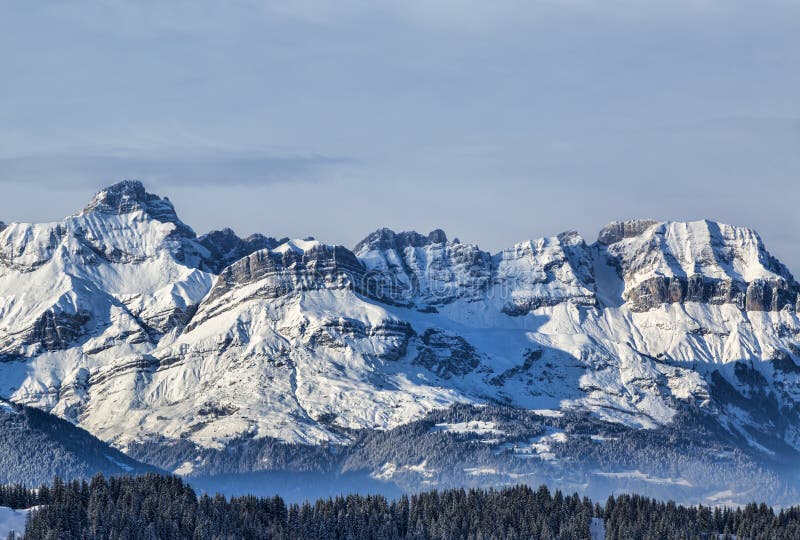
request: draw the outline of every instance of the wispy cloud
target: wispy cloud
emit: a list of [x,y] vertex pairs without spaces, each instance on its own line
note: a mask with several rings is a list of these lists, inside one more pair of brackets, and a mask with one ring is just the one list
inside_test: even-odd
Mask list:
[[65,184],[94,186],[101,185],[124,178],[136,178],[156,184],[171,186],[191,185],[195,186],[219,184],[232,185],[263,185],[281,182],[315,182],[328,178],[333,168],[353,162],[350,158],[315,155],[300,156],[228,155],[156,157],[141,156],[52,154],[48,155],[32,155],[0,158],[0,183],[20,183],[56,186]]
[[729,129],[735,129],[753,133],[760,135],[773,133],[774,134],[791,134],[796,136],[800,136],[800,117],[786,116],[771,116],[741,115],[739,116],[732,116],[716,119],[716,123],[720,126]]

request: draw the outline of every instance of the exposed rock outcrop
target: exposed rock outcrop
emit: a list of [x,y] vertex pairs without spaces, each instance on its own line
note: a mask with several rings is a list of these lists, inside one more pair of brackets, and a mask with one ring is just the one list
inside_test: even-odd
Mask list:
[[402,251],[406,248],[411,247],[413,248],[424,247],[435,244],[444,244],[448,241],[446,233],[440,229],[436,229],[432,231],[427,235],[423,235],[415,231],[409,231],[397,233],[387,228],[382,228],[370,234],[356,245],[353,250],[355,253],[366,252],[374,250],[387,250]]
[[665,304],[695,302],[715,305],[731,304],[748,311],[778,311],[787,306],[794,310],[800,287],[786,267],[766,251],[759,236],[752,230],[708,221],[659,223],[651,221],[614,222],[602,230],[598,241],[599,253],[615,266],[625,285],[624,298],[633,311],[646,311]]
[[385,302],[422,307],[448,304],[460,298],[479,298],[484,296],[491,282],[492,266],[491,256],[476,246],[448,240],[446,234],[440,230],[434,230],[426,236],[415,232],[396,233],[388,229],[379,229],[357,244],[355,254],[364,264],[367,270],[363,288],[364,294]]
[[354,318],[338,317],[314,328],[305,338],[309,346],[323,346],[334,349],[347,349],[349,339],[370,340],[374,339],[382,344],[382,348],[374,347],[370,354],[376,358],[383,360],[395,361],[405,356],[410,339],[416,334],[410,324],[404,321],[387,319],[374,326]]
[[418,349],[417,355],[413,362],[428,369],[444,379],[449,379],[453,377],[466,375],[476,369],[480,363],[480,359],[475,348],[463,338],[437,329],[427,329],[421,337],[421,344]]
[[[91,318],[88,312],[69,313],[52,307],[40,315],[31,326],[13,334],[4,336],[0,333],[0,357],[11,358],[21,358],[33,352],[57,351],[66,349],[74,345],[76,340],[84,333],[83,327]],[[34,346],[33,351],[25,351],[26,346]]]
[[545,238],[522,243],[495,256],[493,279],[496,295],[503,300],[502,311],[508,315],[517,316],[524,315],[544,306],[554,306],[564,302],[585,306],[596,306],[596,301],[592,259],[589,249],[582,237],[576,231],[569,231],[552,238]]
[[261,250],[253,253],[224,269],[217,279],[206,302],[212,302],[231,291],[251,283],[259,283],[257,288],[251,295],[266,298],[277,298],[295,291],[331,288],[342,288],[357,289],[362,280],[364,267],[352,252],[342,246],[330,246],[314,242],[289,242],[277,248]]
[[602,228],[598,236],[598,243],[602,245],[610,245],[627,238],[637,237],[653,226],[659,223],[654,220],[630,220],[628,221],[619,221],[611,223]]
[[287,238],[277,239],[259,234],[254,234],[244,239],[237,236],[231,228],[226,228],[221,230],[209,232],[198,239],[199,243],[209,251],[209,255],[203,259],[202,269],[218,275],[223,269],[235,262],[257,251],[265,249],[272,249],[290,240]]

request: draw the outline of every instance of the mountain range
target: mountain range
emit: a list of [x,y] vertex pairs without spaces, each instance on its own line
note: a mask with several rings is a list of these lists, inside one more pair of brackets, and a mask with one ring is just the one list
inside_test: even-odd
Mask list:
[[624,488],[688,501],[737,502],[756,496],[773,502],[796,502],[800,438],[800,285],[781,262],[770,255],[755,230],[708,221],[672,222],[641,220],[610,223],[591,244],[574,231],[518,243],[494,254],[435,230],[427,234],[376,229],[351,249],[314,240],[236,235],[230,228],[199,236],[179,219],[170,200],[148,193],[139,181],[124,181],[100,191],[82,210],[55,224],[0,223],[0,398],[62,418],[138,461],[191,477],[286,470],[360,472],[407,489],[460,484],[553,483],[596,495]]

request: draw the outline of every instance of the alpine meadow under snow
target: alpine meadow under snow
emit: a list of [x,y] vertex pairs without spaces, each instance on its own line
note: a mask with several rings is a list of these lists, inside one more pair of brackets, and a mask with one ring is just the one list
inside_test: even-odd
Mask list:
[[[239,238],[229,229],[198,236],[178,218],[170,201],[147,192],[140,182],[124,181],[99,192],[83,210],[56,223],[0,225],[0,398],[60,417],[78,426],[112,462],[127,455],[150,466],[196,478],[288,471],[359,474],[409,490],[460,485],[541,484],[599,496],[626,489],[688,502],[737,503],[756,499],[785,504],[799,501],[796,463],[800,455],[800,287],[785,266],[771,256],[754,230],[707,221],[685,222],[628,221],[608,224],[591,244],[574,232],[521,242],[494,255],[436,230],[427,235],[379,229],[350,249],[309,239]],[[6,468],[4,481],[29,481]]]

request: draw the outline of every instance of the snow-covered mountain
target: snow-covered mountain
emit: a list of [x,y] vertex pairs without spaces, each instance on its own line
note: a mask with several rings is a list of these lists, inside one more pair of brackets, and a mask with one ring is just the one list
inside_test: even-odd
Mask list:
[[[350,249],[310,240],[283,240],[256,235],[243,240],[227,229],[199,237],[179,220],[170,201],[147,193],[140,183],[128,180],[101,191],[82,211],[57,223],[0,225],[0,396],[60,415],[123,450],[146,443],[194,445],[199,455],[248,440],[266,439],[296,444],[347,446],[362,431],[396,429],[456,404],[493,405],[536,411],[543,418],[586,413],[594,421],[633,430],[663,428],[688,411],[712,421],[744,449],[773,458],[800,453],[800,286],[752,230],[711,222],[620,222],[607,225],[591,245],[575,232],[521,242],[494,255],[435,230],[428,235],[379,229]],[[203,464],[189,459],[179,470],[187,473]]]

